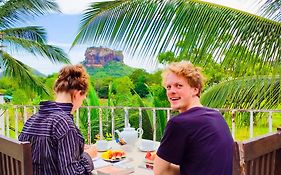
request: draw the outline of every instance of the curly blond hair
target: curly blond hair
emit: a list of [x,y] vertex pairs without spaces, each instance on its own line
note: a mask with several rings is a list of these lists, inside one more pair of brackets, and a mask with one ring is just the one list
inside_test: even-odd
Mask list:
[[200,67],[196,67],[191,63],[188,61],[181,61],[179,62],[173,62],[167,65],[167,66],[163,71],[161,75],[162,77],[162,85],[165,82],[167,74],[172,73],[176,74],[176,75],[184,77],[187,81],[190,86],[194,88],[198,88],[198,92],[197,96],[200,97],[204,84],[205,79],[201,71],[201,69]]

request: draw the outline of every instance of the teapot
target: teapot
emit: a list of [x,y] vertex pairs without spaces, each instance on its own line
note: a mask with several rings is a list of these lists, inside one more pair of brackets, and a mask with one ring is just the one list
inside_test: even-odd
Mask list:
[[[130,127],[126,127],[122,129],[124,130],[120,132],[119,130],[115,130],[115,131],[118,135],[120,139],[121,137],[127,144],[134,145],[136,143],[137,139],[142,137],[143,131],[143,129],[142,128],[138,128],[136,131],[135,128],[133,128],[129,126]],[[138,135],[139,133],[139,137]]]

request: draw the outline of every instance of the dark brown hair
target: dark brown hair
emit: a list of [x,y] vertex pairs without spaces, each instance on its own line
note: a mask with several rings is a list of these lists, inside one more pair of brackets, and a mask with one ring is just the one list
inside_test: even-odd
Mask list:
[[89,76],[86,71],[84,67],[82,65],[78,64],[79,65],[68,65],[61,69],[60,71],[57,79],[54,86],[54,90],[56,93],[61,92],[68,92],[72,93],[73,90],[81,90],[81,95],[85,94],[88,90],[89,82]]

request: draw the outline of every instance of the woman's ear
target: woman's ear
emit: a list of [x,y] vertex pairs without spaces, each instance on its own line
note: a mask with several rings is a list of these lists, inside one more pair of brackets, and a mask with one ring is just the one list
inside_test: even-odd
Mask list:
[[72,99],[74,99],[78,96],[76,95],[79,95],[80,91],[78,90],[74,90],[72,94]]

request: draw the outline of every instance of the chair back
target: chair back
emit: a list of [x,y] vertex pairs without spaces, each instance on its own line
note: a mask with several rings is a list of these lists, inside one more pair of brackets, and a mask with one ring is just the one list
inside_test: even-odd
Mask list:
[[[281,175],[281,131],[279,130],[278,132],[272,133],[259,137],[245,141],[241,142],[235,142],[236,145],[236,150],[234,151],[233,170],[233,175],[239,175],[237,174],[246,175]],[[238,144],[238,150],[237,148]],[[238,158],[239,155],[239,160]],[[240,168],[239,166],[240,163]]]
[[32,170],[32,163],[31,144],[28,142],[22,142],[8,138],[2,135],[0,135],[0,175],[32,175],[33,171]]

